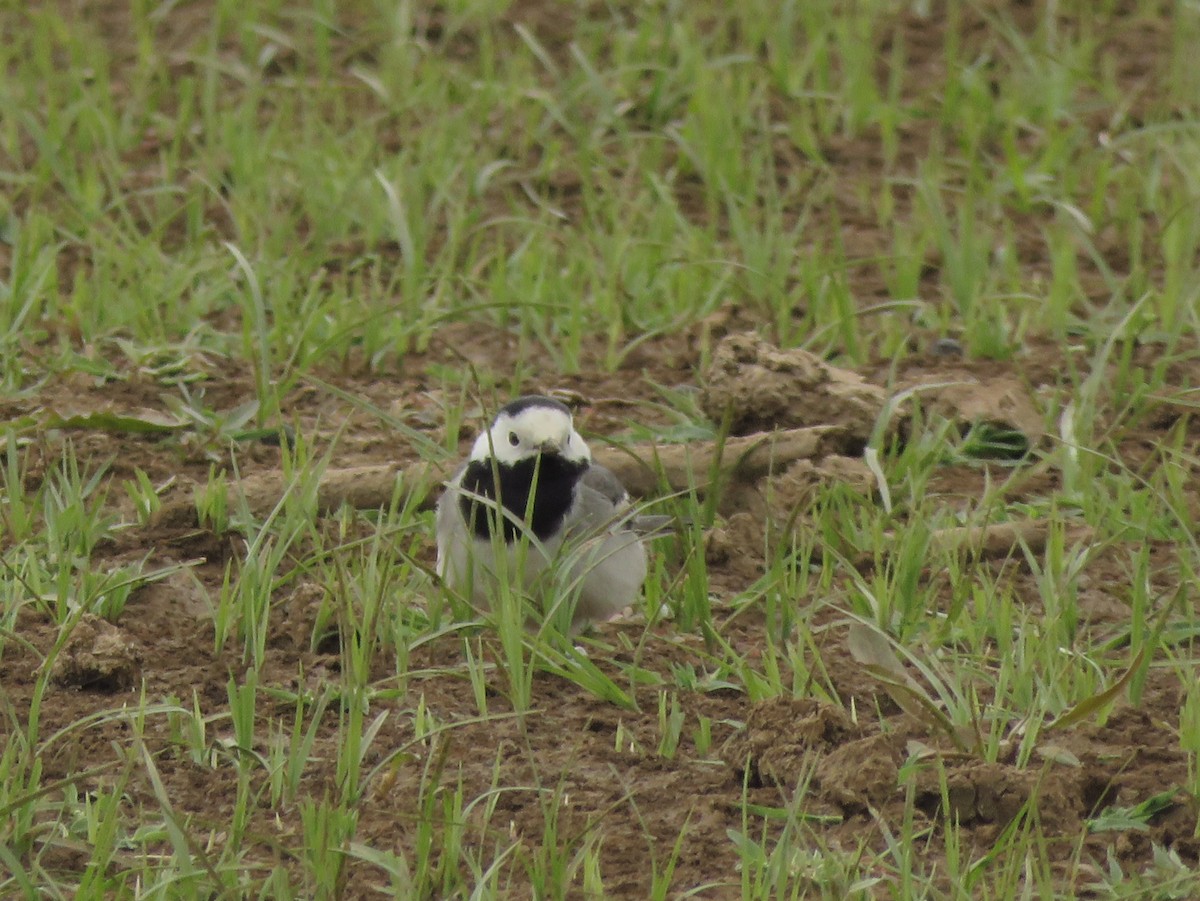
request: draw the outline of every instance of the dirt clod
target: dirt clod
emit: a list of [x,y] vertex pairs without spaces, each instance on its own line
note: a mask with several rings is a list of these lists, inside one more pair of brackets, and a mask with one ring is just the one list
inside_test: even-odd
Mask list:
[[904,757],[904,739],[897,733],[874,735],[839,746],[817,764],[816,777],[823,797],[848,813],[864,811],[868,805],[878,805],[895,794],[898,786],[898,771]]
[[870,383],[857,373],[831,366],[813,354],[799,349],[781,350],[754,333],[740,333],[723,338],[714,351],[711,364],[703,376],[702,409],[715,422],[722,422],[728,414],[734,435],[781,428],[833,425],[845,430],[848,442],[844,452],[855,453],[866,442],[886,401],[886,390]]
[[809,698],[798,699],[777,697],[759,703],[752,709],[743,732],[732,737],[723,750],[723,757],[729,765],[739,770],[749,766],[753,780],[764,784],[773,783],[783,786],[796,786],[806,775],[822,754],[860,736],[860,732],[844,711],[834,706]]
[[1078,827],[1082,795],[1077,774],[1062,768],[1046,771],[1018,768],[1004,764],[973,760],[963,763],[945,765],[945,796],[943,800],[941,777],[937,767],[929,766],[918,775],[918,802],[928,810],[935,811],[960,824],[994,824],[1002,827],[1018,815],[1031,799],[1044,827],[1057,832]]
[[722,525],[708,531],[705,536],[705,561],[709,566],[727,568],[743,581],[755,578],[763,563],[762,549],[763,531],[761,523],[747,511],[732,514]]
[[778,523],[794,519],[797,511],[806,509],[822,487],[834,483],[845,484],[863,495],[870,495],[875,486],[875,480],[868,467],[861,459],[836,455],[831,455],[817,461],[800,459],[794,462],[782,473],[770,479],[768,484],[767,501],[768,508]]
[[1015,377],[1004,375],[980,376],[967,372],[941,371],[900,386],[900,390],[917,388],[921,402],[927,409],[956,423],[962,431],[980,425],[1019,432],[1034,447],[1045,435],[1043,419],[1024,384]]
[[112,693],[133,688],[141,673],[141,653],[137,644],[125,636],[119,628],[92,614],[84,614],[55,660],[51,672],[51,681],[61,686],[107,693]]

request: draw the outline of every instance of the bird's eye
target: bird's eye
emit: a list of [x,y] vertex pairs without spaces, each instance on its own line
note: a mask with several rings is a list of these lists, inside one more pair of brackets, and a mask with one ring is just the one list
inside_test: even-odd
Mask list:
[[510,432],[508,436],[509,442],[514,447],[519,446],[520,440],[516,432]]

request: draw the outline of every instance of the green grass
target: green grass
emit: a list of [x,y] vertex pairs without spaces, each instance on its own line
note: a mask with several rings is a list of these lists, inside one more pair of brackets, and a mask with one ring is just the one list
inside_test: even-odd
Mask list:
[[[1122,704],[1146,710],[1184,762],[1176,781],[1106,806],[1121,812],[1176,789],[1195,806],[1200,786],[1193,585],[1200,570],[1192,422],[1200,343],[1200,9],[1192,2],[1063,2],[1046,7],[987,2],[449,2],[2,3],[0,8],[0,388],[4,421],[0,508],[0,895],[18,897],[646,897],[847,898],[1196,897],[1200,864],[1151,835],[1141,856],[1119,857],[1116,834],[1054,835],[1032,806],[988,836],[929,812],[917,788],[926,748],[1032,772],[1069,755],[1072,730],[1106,721]],[[570,643],[558,629],[525,630],[516,592],[491,622],[437,586],[430,572],[430,516],[401,491],[380,511],[317,511],[321,472],[380,456],[360,439],[368,429],[401,461],[450,459],[491,398],[564,383],[608,399],[628,384],[627,437],[690,440],[721,434],[691,393],[725,322],[875,374],[917,364],[934,339],[953,336],[974,363],[1031,375],[1050,438],[1026,460],[985,463],[936,418],[920,419],[903,450],[873,445],[886,503],[839,484],[822,487],[790,528],[742,550],[763,556],[750,577],[704,556],[715,500],[676,497],[694,528],[658,545],[639,623]],[[638,792],[664,772],[680,774],[661,799],[727,770],[720,751],[759,700],[815,697],[875,731],[917,729],[889,807],[862,811],[857,844],[826,830],[811,769],[793,786],[724,785],[724,808],[696,806],[667,821]],[[169,616],[131,694],[66,693],[51,676],[85,614],[128,626],[146,616],[146,597],[199,585],[208,610]],[[932,541],[935,529],[1029,519],[1046,523],[1047,542],[986,563]],[[265,517],[229,486],[274,469],[287,489]],[[154,531],[165,498],[191,486],[201,530]],[[877,677],[872,705],[838,690],[848,667]],[[562,756],[592,728],[603,753],[580,761]],[[1113,620],[1087,618],[1098,592],[1123,611]],[[487,359],[497,333],[510,335],[511,358]],[[637,889],[620,866],[626,857],[645,863]],[[280,450],[255,443],[290,428]]]

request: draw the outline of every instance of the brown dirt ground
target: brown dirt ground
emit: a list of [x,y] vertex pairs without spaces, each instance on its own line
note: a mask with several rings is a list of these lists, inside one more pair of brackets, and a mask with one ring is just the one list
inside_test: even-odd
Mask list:
[[[679,698],[690,725],[702,714],[714,722],[714,751],[699,755],[687,730],[675,759],[658,758],[657,690],[637,688],[638,712],[617,709],[562,679],[542,675],[534,682],[534,714],[479,724],[471,687],[462,674],[463,645],[457,637],[428,643],[413,654],[411,669],[436,675],[413,677],[395,699],[377,701],[372,712],[391,711],[366,759],[369,768],[401,746],[411,751],[369,787],[360,815],[358,839],[368,844],[412,850],[421,780],[435,754],[472,799],[490,790],[499,757],[498,783],[561,792],[557,824],[566,843],[601,829],[605,886],[612,897],[643,897],[650,860],[662,860],[686,822],[688,836],[674,877],[676,889],[718,882],[704,897],[737,896],[736,854],[726,830],[739,828],[742,797],[766,806],[785,804],[798,781],[812,775],[808,813],[836,815],[841,821],[811,824],[824,841],[854,849],[861,840],[882,848],[881,823],[898,823],[905,803],[900,780],[907,738],[936,744],[922,724],[910,721],[848,655],[840,630],[824,631],[821,658],[831,691],[861,712],[856,724],[840,708],[809,699],[777,699],[754,705],[736,691],[684,694]],[[1152,842],[1170,847],[1193,865],[1200,857],[1195,812],[1189,801],[1155,818],[1148,833],[1087,834],[1082,819],[1108,804],[1132,804],[1186,780],[1189,768],[1176,734],[1184,689],[1171,671],[1154,669],[1138,709],[1121,706],[1101,725],[1086,725],[1056,738],[1055,744],[1078,757],[1080,767],[1038,761],[1026,768],[945,757],[951,804],[973,853],[985,851],[1030,798],[1050,842],[1051,862],[1064,873],[1077,852],[1102,867],[1108,848],[1135,870],[1149,862]],[[143,683],[149,699],[198,695],[205,715],[227,710],[226,681],[243,667],[236,653],[214,654],[204,598],[183,581],[170,580],[138,591],[111,632],[87,626],[85,648],[69,648],[67,672],[48,701],[42,734],[132,699],[129,686]],[[311,651],[309,638],[322,591],[302,582],[277,596],[263,684],[298,689],[339,679],[337,643]],[[202,835],[231,816],[237,783],[235,766],[198,767],[172,746],[161,723],[153,723],[151,746],[173,805]],[[204,531],[175,529],[124,532],[99,555],[103,563],[151,554],[151,565],[204,558],[194,570],[208,592],[217,590],[233,540]],[[202,482],[208,460],[169,441],[91,432],[71,435],[83,457],[111,461],[115,479],[142,467],[157,481],[172,475]],[[595,401],[580,414],[584,429],[604,432],[626,418],[630,403],[653,398],[651,383],[682,378],[683,372],[643,368],[609,375],[541,376],[528,389],[570,388]],[[364,414],[303,388],[288,411],[309,434],[327,435],[346,418],[338,464],[381,462],[409,455]],[[617,622],[598,627],[598,636],[616,644],[621,631],[638,650],[595,659],[620,685],[623,662],[668,674],[672,662],[704,667],[704,641],[663,626],[644,644],[641,625]],[[112,742],[123,742],[123,729],[112,724],[78,731],[48,748],[43,779],[51,781],[112,759]],[[75,408],[155,406],[161,387],[132,380],[99,386],[53,385],[20,406],[55,402]],[[342,383],[383,406],[398,399],[438,438],[439,397],[420,375]],[[1124,608],[1102,586],[1128,576],[1117,563],[1098,558],[1081,584],[1084,627],[1103,629],[1124,616]],[[762,536],[750,527],[731,539],[734,553],[710,560],[712,584],[719,600],[746,586]],[[545,804],[529,791],[503,792],[494,821],[537,843],[544,827]],[[0,662],[0,683],[17,711],[27,709],[39,657],[8,642]],[[297,842],[297,810],[262,809],[255,813],[251,834],[262,845],[251,857],[272,863],[274,845]],[[910,779],[929,833],[923,854],[938,855],[941,845],[938,774],[932,762]],[[765,623],[750,610],[735,616],[718,602],[716,627],[734,649],[755,658]],[[327,714],[305,776],[305,789],[318,796],[333,785],[335,721]],[[965,467],[941,470],[932,488],[951,505],[977,495],[984,485],[982,470]],[[1033,347],[1015,364],[972,364],[979,373],[1052,376],[1057,348]],[[41,655],[48,651],[57,629],[30,605],[23,609],[17,629]],[[458,724],[435,743],[414,742],[412,713],[420,697],[439,723]],[[1021,563],[981,562],[977,566],[999,567],[1030,606],[1038,604],[1035,581]],[[1154,547],[1154,589],[1169,589],[1179,578],[1171,547]],[[276,468],[278,450],[247,446],[238,456],[244,474]],[[1127,447],[1157,443],[1174,422],[1168,415],[1127,435]],[[213,377],[214,393],[234,399],[252,393],[252,380],[236,374]],[[366,896],[378,873],[351,862],[345,897]],[[913,362],[905,376],[963,369],[962,360]],[[156,808],[151,785],[135,778],[126,791],[134,802]],[[380,654],[373,677],[382,690],[396,685],[390,661]],[[509,710],[498,681],[489,708],[494,715]],[[1024,487],[1032,496],[1054,487],[1049,475]],[[480,636],[485,657],[496,660],[499,648],[487,634]],[[615,748],[618,726],[640,749]],[[264,700],[264,712],[285,717],[291,710]],[[45,456],[52,460],[60,436],[44,439]],[[114,674],[94,660],[115,652]],[[827,625],[835,611],[822,611],[813,622]],[[58,864],[68,872],[76,864],[66,852]]]
[[[687,732],[674,760],[657,758],[657,692],[636,688],[639,712],[620,711],[564,680],[543,676],[534,681],[534,714],[476,725],[471,685],[461,676],[462,644],[457,638],[427,643],[415,652],[410,668],[437,674],[413,678],[395,700],[376,702],[375,711],[390,710],[366,760],[369,768],[401,746],[412,752],[369,787],[356,839],[376,847],[412,849],[419,820],[416,799],[426,764],[438,757],[472,800],[498,784],[559,790],[558,829],[567,843],[601,830],[604,883],[611,897],[644,898],[651,860],[663,861],[686,823],[687,835],[673,881],[676,890],[717,882],[703,897],[737,897],[736,853],[726,831],[739,828],[742,799],[768,806],[785,804],[800,777],[812,774],[814,812],[841,818],[809,826],[827,845],[884,847],[882,823],[898,823],[904,808],[900,777],[905,738],[929,739],[851,659],[833,628],[820,650],[831,691],[866,714],[853,723],[840,708],[808,699],[776,699],[755,706],[732,690],[680,696],[689,724],[709,716],[719,754],[699,755]],[[1177,738],[1182,686],[1170,670],[1153,668],[1139,708],[1120,706],[1101,724],[1085,725],[1057,739],[1083,766],[988,764],[946,757],[944,765],[951,803],[972,856],[983,852],[1030,797],[1050,842],[1050,863],[1065,873],[1076,855],[1102,869],[1108,849],[1135,871],[1150,862],[1151,842],[1175,849],[1190,866],[1200,862],[1195,806],[1188,801],[1156,817],[1146,833],[1086,834],[1081,820],[1106,804],[1131,804],[1187,780],[1188,765]],[[42,735],[131,699],[127,686],[134,680],[151,699],[197,695],[206,716],[227,710],[226,683],[243,665],[235,653],[214,654],[204,599],[183,582],[167,581],[135,593],[113,634],[94,626],[99,646],[80,647],[43,711]],[[534,371],[526,390],[572,389],[587,398],[582,427],[600,435],[620,428],[641,401],[656,400],[653,384],[696,384],[700,329],[639,348],[616,373]],[[427,352],[406,356],[401,372],[330,377],[339,386],[387,410],[402,410],[436,439],[443,418],[440,381],[423,375],[434,363],[456,365],[461,347],[492,371],[502,372],[529,349],[489,326],[456,325],[441,332]],[[299,671],[311,687],[340,678],[337,648],[310,650],[308,636],[320,593],[299,584],[276,598],[264,683],[293,688]],[[229,822],[238,781],[235,766],[199,767],[179,753],[157,722],[150,740],[170,801],[200,837]],[[319,443],[339,428],[338,465],[405,460],[413,455],[371,417],[311,387],[292,395],[286,414]],[[116,481],[143,469],[155,480],[204,481],[210,463],[202,451],[167,440],[88,432],[70,435],[81,458],[110,463]],[[203,559],[194,571],[210,593],[218,587],[233,540],[200,529],[126,531],[97,555],[101,564],[151,555],[151,565]],[[53,380],[32,396],[0,403],[5,420],[36,409],[160,408],[163,387],[129,371],[125,380],[98,385],[85,378]],[[640,625],[613,623],[598,627],[600,637],[614,641],[624,631],[635,649],[596,662],[619,681],[622,662],[667,672],[673,662],[703,667],[704,642],[663,625],[643,656]],[[974,363],[917,355],[903,365],[902,377],[973,368],[981,374],[1015,376],[1035,390],[1060,384],[1063,349],[1034,341],[1010,364]],[[13,710],[28,710],[35,670],[57,631],[31,604],[23,609],[16,628],[33,652],[8,641],[0,658],[0,684]],[[1131,96],[1141,97],[1168,36],[1160,21],[1118,18],[1106,39],[1129,64],[1117,73]],[[128,744],[124,728],[111,724],[76,731],[47,749],[42,780],[50,782],[113,759],[112,743]],[[917,20],[898,13],[894,33],[902,33],[909,53],[911,97],[943,81],[940,16]],[[262,808],[253,815],[251,857],[266,865],[289,860],[274,849],[298,845],[299,812]],[[870,258],[883,246],[874,211],[857,208],[849,191],[827,215],[840,224],[848,256]],[[760,538],[750,530],[730,530],[733,552],[711,562],[712,587],[720,600],[743,588]],[[849,179],[877,180],[885,164],[871,135],[830,141],[824,156]],[[537,844],[544,828],[544,804],[530,791],[502,792],[494,823]],[[1098,559],[1089,567],[1085,617],[1100,627],[1123,614],[1101,586],[1128,576],[1113,560]],[[1148,460],[1180,414],[1165,404],[1161,416],[1124,428],[1118,444],[1128,461]],[[936,771],[931,766],[916,774],[914,788],[929,837],[921,853],[935,858],[943,848]],[[316,798],[333,786],[335,722],[327,715],[305,775],[306,790]],[[734,615],[718,603],[715,626],[734,648],[755,655],[766,624],[750,612]],[[225,365],[207,375],[207,398],[214,406],[229,407],[253,395],[251,374]],[[985,485],[982,470],[946,468],[929,487],[952,505],[978,495]],[[546,3],[526,0],[509,11],[551,47],[562,19]],[[458,723],[436,743],[414,743],[412,712],[420,697],[439,723]],[[1180,578],[1170,546],[1153,547],[1154,589],[1171,591]],[[237,453],[243,475],[278,469],[277,450],[248,445]],[[1036,604],[1037,588],[1021,563],[977,563],[1005,569],[1019,597]],[[351,861],[345,897],[367,897],[379,874]],[[887,296],[882,275],[863,268],[853,287],[865,304]],[[912,172],[922,157],[925,137],[905,133],[895,168]],[[95,28],[121,34],[124,4],[96,3]],[[187,42],[195,5],[164,19],[165,39]],[[1200,383],[1200,366],[1186,361],[1173,367],[1170,384],[1183,388]],[[157,808],[151,785],[136,776],[127,789],[131,804]],[[1040,243],[1019,247],[1023,266],[1050,271]],[[986,26],[967,12],[966,41],[989,41]],[[718,332],[747,324],[747,313],[731,308],[716,325]],[[49,861],[66,873],[77,872],[80,861],[66,848]],[[49,435],[33,449],[51,462],[65,436]],[[394,681],[389,660],[379,659],[373,676],[383,689]],[[1030,496],[1054,489],[1052,472],[1025,485]],[[1102,290],[1093,261],[1081,256],[1079,270]],[[643,750],[614,747],[618,726]],[[1129,265],[1101,243],[1101,250],[1118,273]],[[1015,3],[1011,15],[1033,19],[1035,4]],[[480,636],[486,658],[499,655],[492,638]],[[501,691],[489,700],[493,714],[507,710]],[[781,146],[779,170],[800,164]],[[870,379],[886,372],[883,364],[862,371]],[[425,26],[432,41],[438,28],[435,14]],[[933,280],[940,261],[930,258],[926,274]],[[1017,234],[1040,234],[1035,223]]]

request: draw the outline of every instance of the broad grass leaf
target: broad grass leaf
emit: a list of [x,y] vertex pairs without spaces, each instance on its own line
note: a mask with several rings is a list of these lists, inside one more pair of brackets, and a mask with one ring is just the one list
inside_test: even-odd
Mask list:
[[1138,652],[1126,670],[1117,681],[1104,690],[1083,700],[1046,726],[1046,731],[1063,728],[1074,725],[1089,718],[1111,703],[1124,691],[1141,667],[1145,652],[1143,647]]
[[853,658],[882,684],[886,692],[904,712],[947,735],[959,751],[967,751],[968,747],[953,724],[930,695],[910,676],[893,650],[887,637],[880,631],[863,623],[855,623],[850,626],[846,644]]

